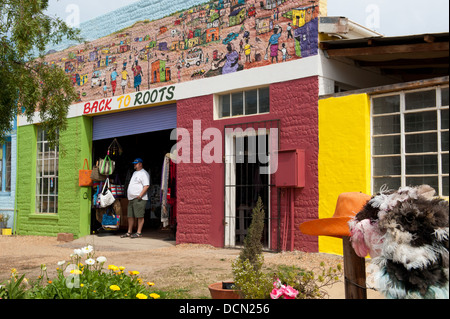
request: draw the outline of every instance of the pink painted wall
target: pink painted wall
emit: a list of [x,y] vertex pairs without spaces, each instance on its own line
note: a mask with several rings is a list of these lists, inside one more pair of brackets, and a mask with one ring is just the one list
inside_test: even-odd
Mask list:
[[[281,120],[280,141],[280,150],[297,148],[306,150],[306,187],[295,190],[294,230],[294,249],[305,251],[318,251],[317,238],[301,234],[298,228],[299,224],[307,220],[318,218],[318,87],[318,77],[311,77],[287,82],[272,84],[270,88],[270,114],[261,115],[213,121],[213,99],[212,95],[177,101],[177,127],[188,129],[192,137],[193,127],[193,120],[201,120],[202,130],[213,126],[224,132],[225,125],[277,119]],[[224,164],[191,163],[178,163],[177,180],[178,201],[177,205],[178,215],[177,243],[188,243],[209,244],[221,248],[224,244]],[[281,237],[288,239],[285,243],[288,250],[291,246],[291,226],[289,219],[285,226],[285,214],[288,210],[286,192],[282,192],[281,199]],[[277,217],[277,188],[271,187],[271,209],[272,217]],[[277,249],[276,235],[277,225],[273,221],[272,228],[272,248]],[[286,227],[289,230],[286,237],[283,231]],[[210,142],[202,141],[202,148]]]

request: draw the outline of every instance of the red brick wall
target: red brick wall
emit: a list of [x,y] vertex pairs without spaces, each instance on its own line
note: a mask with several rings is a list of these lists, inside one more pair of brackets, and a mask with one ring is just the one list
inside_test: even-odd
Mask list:
[[[223,120],[213,121],[213,99],[212,95],[177,101],[177,127],[189,129],[192,138],[193,120],[201,120],[202,130],[213,126],[224,132],[224,125],[279,119],[280,123],[280,150],[297,148],[306,150],[306,188],[295,190],[294,203],[294,249],[305,251],[318,251],[317,238],[301,234],[298,227],[302,221],[318,218],[318,77],[312,77],[297,80],[274,84],[270,85],[270,114]],[[217,247],[222,247],[224,243],[224,168],[223,164],[187,163],[179,163],[177,174],[177,211],[178,216],[177,243],[189,243],[210,244]],[[285,190],[281,194],[281,242],[289,250],[291,246],[291,225],[289,214],[285,225],[285,213],[289,212],[287,196]],[[273,187],[271,191],[271,207],[272,217],[277,217],[277,189]],[[273,221],[272,228],[272,248],[277,248],[277,224]],[[210,142],[202,141],[202,148]],[[288,229],[287,236],[284,236],[284,228]],[[191,154],[193,149],[191,140]]]

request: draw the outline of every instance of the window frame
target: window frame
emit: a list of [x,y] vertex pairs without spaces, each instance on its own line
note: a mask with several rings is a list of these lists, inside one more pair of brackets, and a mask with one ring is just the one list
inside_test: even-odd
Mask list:
[[[45,137],[46,136],[45,132],[41,127],[37,127],[36,150],[36,192],[35,197],[36,201],[35,206],[35,213],[41,215],[43,214],[58,215],[58,202],[59,194],[58,196],[59,182],[59,139],[54,149],[49,147],[49,141]],[[47,168],[53,168],[53,174],[45,174],[46,163],[53,163],[53,165],[47,165]],[[50,199],[53,198],[53,211],[51,210]],[[44,186],[47,185],[47,194],[43,193]],[[46,198],[46,209],[43,208],[45,200]],[[46,184],[44,179],[48,179],[48,183]],[[55,189],[52,194],[51,188]],[[40,175],[41,170],[44,174]]]
[[[215,120],[227,119],[247,116],[251,116],[263,114],[270,114],[270,88],[268,85],[263,87],[249,88],[250,89],[232,91],[220,94],[216,94],[215,99],[216,110],[215,115]],[[256,98],[257,100],[256,113],[246,114],[246,92],[254,91],[257,90],[257,96]],[[233,96],[240,93],[242,94],[242,114],[233,115]],[[260,96],[261,98],[260,92],[261,89],[268,89],[268,111],[264,112],[260,112],[261,106]],[[228,95],[229,97],[229,108],[230,116],[222,116],[222,111],[223,107],[221,103],[221,97]]]
[[[443,172],[443,156],[450,153],[442,149],[442,135],[449,132],[448,128],[442,129],[442,116],[443,110],[449,110],[449,105],[442,105],[442,89],[448,89],[448,84],[445,85],[432,86],[423,88],[406,90],[374,95],[370,96],[370,118],[371,124],[370,128],[371,148],[371,183],[372,193],[377,193],[381,189],[375,189],[375,178],[389,177],[400,178],[400,187],[408,186],[407,179],[417,177],[437,177],[438,181],[438,188],[435,195],[448,198],[449,194],[443,194],[444,177],[448,178],[449,174]],[[407,169],[406,160],[408,156],[425,156],[429,155],[437,157],[437,173],[427,174],[428,173],[414,174],[407,174]],[[405,118],[408,114],[429,112],[431,111],[436,113],[436,129],[407,132],[406,127]],[[418,135],[424,135],[426,134],[437,134],[437,141],[436,139],[437,146],[436,151],[428,151],[407,153],[406,144],[407,136]],[[406,109],[406,94],[411,93],[434,90],[436,99],[434,106]],[[375,155],[375,146],[374,139],[378,137],[386,137],[389,136],[400,136],[400,153]],[[396,133],[392,133],[374,134],[374,119],[383,116],[400,116],[400,132]],[[375,175],[375,158],[389,157],[393,158],[400,157],[400,175],[391,174],[379,175]],[[395,112],[374,114],[374,99],[389,96],[400,96],[400,101],[399,110]]]

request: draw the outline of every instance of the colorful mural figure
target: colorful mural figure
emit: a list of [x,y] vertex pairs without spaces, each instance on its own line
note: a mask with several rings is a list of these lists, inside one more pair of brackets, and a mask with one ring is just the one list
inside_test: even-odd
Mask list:
[[117,34],[113,34],[91,42],[47,55],[46,62],[62,68],[71,78],[75,86],[79,87],[80,101],[94,100],[106,96],[116,96],[118,84],[122,94],[208,77],[231,73],[275,63],[283,63],[317,54],[318,42],[318,28],[319,0],[299,0],[215,0],[199,5],[156,21],[141,21]]

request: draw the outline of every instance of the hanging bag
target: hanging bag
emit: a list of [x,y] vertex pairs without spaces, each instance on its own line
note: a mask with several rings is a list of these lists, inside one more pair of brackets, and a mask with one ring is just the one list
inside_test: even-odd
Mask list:
[[99,169],[98,160],[95,166],[93,166],[93,167],[91,175],[91,179],[94,181],[105,181],[107,177],[104,175],[100,174]]
[[[93,186],[93,181],[91,178],[92,170],[89,170],[89,166],[88,161],[87,159],[84,160],[83,169],[81,170],[79,170],[79,186],[82,187],[89,187]],[[85,169],[85,166],[87,166],[87,169]]]
[[92,205],[95,209],[96,208],[100,207],[99,196],[101,187],[101,183],[99,182],[95,182],[94,184],[96,189],[96,192],[93,196]]
[[115,215],[109,215],[108,213],[104,213],[102,217],[102,226],[118,226],[119,224],[119,216]]
[[125,189],[124,185],[120,182],[120,179],[118,175],[117,174],[114,182],[110,187],[112,193],[115,198],[124,197],[125,193]]
[[113,204],[115,200],[115,199],[109,188],[110,186],[109,182],[109,178],[107,178],[103,187],[102,191],[99,195],[100,207],[104,208],[109,206]]
[[115,161],[111,160],[109,156],[109,152],[108,151],[108,155],[106,155],[104,159],[100,159],[98,168],[100,174],[108,176],[112,174],[114,172],[115,166]]

